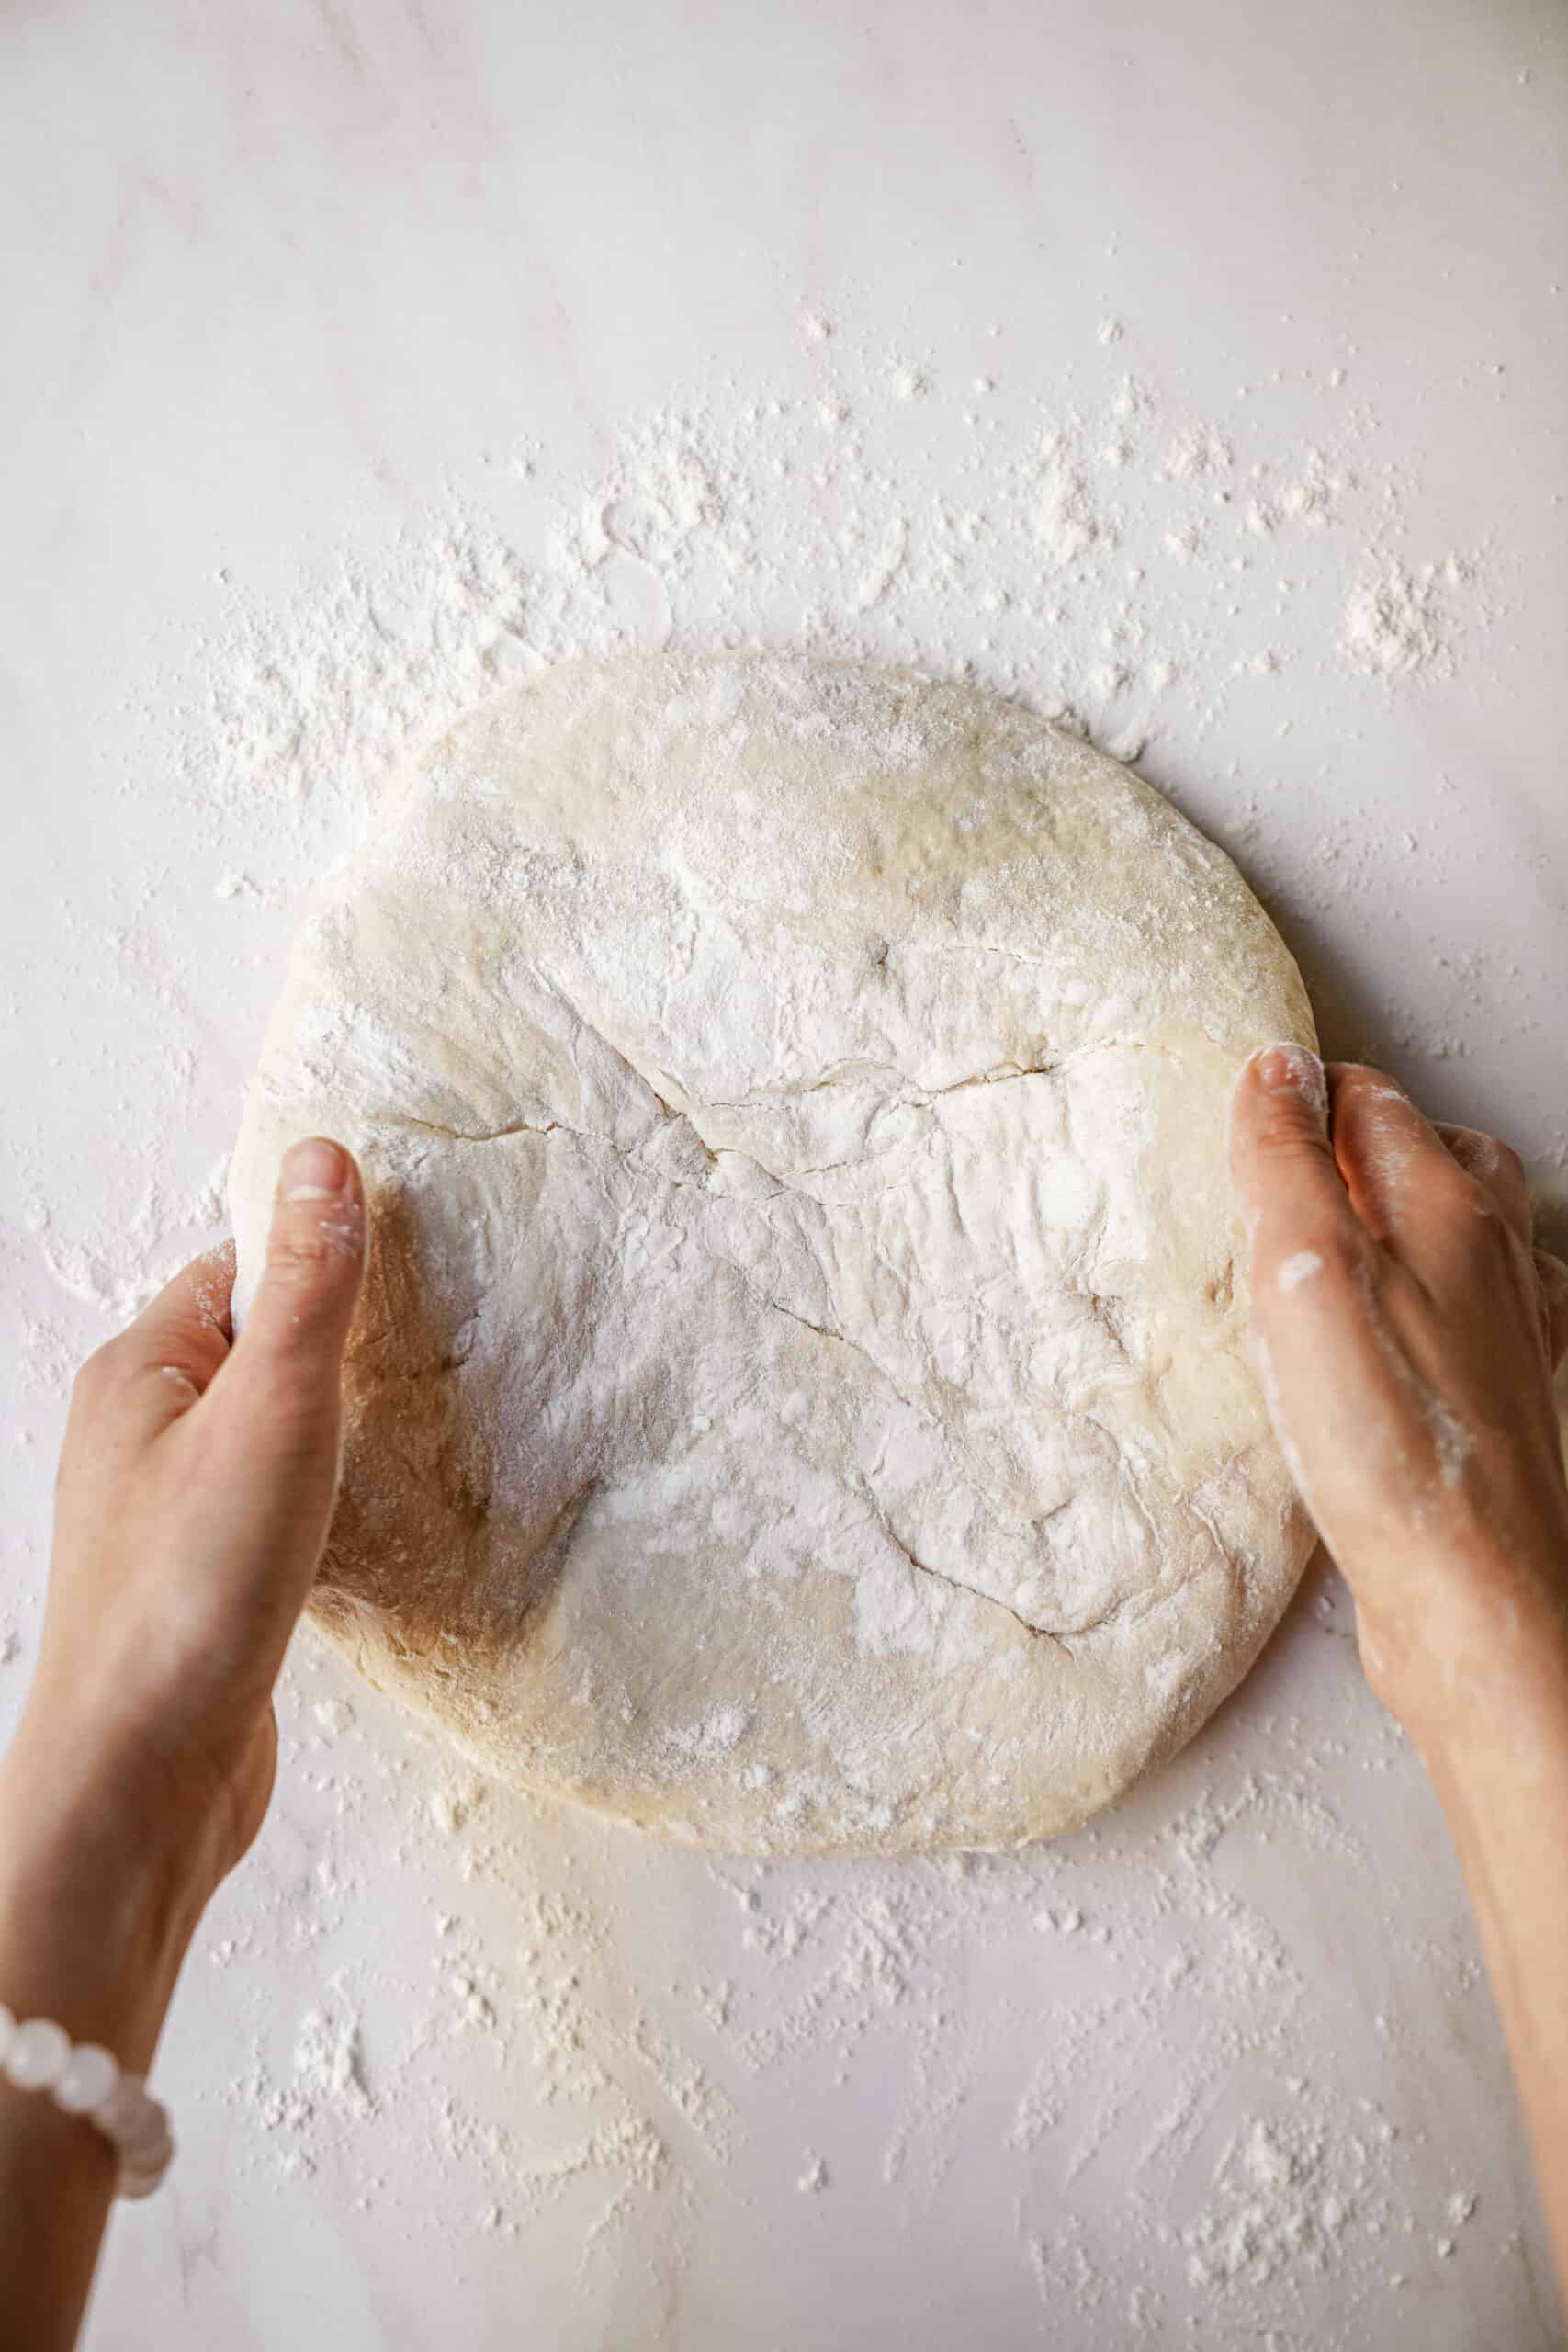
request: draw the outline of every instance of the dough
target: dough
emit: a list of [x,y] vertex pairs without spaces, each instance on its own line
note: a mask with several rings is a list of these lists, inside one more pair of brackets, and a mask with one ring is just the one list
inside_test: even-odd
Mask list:
[[417,765],[297,946],[245,1114],[231,1178],[243,1296],[260,1262],[278,1154],[300,1133],[335,1133],[362,1156],[372,1205],[372,1267],[349,1351],[344,1487],[313,1612],[363,1671],[449,1728],[487,1769],[682,1840],[762,1853],[1005,1847],[1077,1825],[1187,1738],[1237,1681],[1280,1613],[1310,1545],[1243,1350],[1236,1213],[1224,1168],[1225,1105],[1241,1058],[1261,1040],[1314,1036],[1294,963],[1228,860],[1130,772],[1070,734],[982,693],[911,674],[773,659],[671,657],[562,667],[470,716]]

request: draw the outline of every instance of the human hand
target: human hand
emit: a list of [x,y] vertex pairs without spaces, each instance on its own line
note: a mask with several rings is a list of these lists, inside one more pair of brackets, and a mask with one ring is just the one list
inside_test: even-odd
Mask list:
[[1375,1690],[1422,1745],[1440,1744],[1488,1711],[1516,1709],[1542,1674],[1568,1690],[1568,1490],[1551,1390],[1551,1370],[1568,1345],[1568,1267],[1531,1246],[1531,1218],[1520,1162],[1507,1147],[1466,1128],[1431,1126],[1393,1080],[1368,1068],[1321,1064],[1297,1046],[1255,1054],[1237,1081],[1230,1154],[1252,1247],[1252,1343],[1269,1409],[1302,1496],[1356,1597],[1361,1657]]
[[[53,1561],[37,1675],[16,1737],[0,1768],[0,1994],[16,2015],[53,2019],[74,2041],[102,2044],[133,2075],[149,2065],[189,1937],[211,1891],[254,1838],[270,1796],[276,1754],[271,1689],[324,1544],[339,1476],[340,1363],[364,1268],[365,1215],[358,1170],[334,1144],[297,1144],[285,1158],[265,1268],[241,1340],[231,1341],[232,1250],[199,1259],[84,1367],[76,1384],[60,1470]],[[57,2352],[74,2343],[115,2180],[109,2143],[56,2104],[0,2080],[0,2339]]]
[[54,1552],[37,1677],[0,1781],[4,1817],[47,1838],[51,1824],[138,1860],[159,1877],[163,1902],[193,1917],[254,1836],[271,1792],[276,1754],[271,1690],[324,1544],[339,1476],[340,1363],[364,1268],[365,1216],[357,1170],[339,1147],[317,1141],[295,1145],[284,1162],[265,1267],[241,1338],[231,1341],[232,1247],[199,1259],[173,1280],[130,1328],[90,1358],[76,1381],[58,1481]]

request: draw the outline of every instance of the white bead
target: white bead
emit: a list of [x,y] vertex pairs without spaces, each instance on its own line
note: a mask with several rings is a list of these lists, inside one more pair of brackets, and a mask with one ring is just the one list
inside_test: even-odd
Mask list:
[[129,2128],[117,2136],[116,2143],[124,2158],[140,2162],[148,2148],[156,2144],[167,2133],[168,2120],[166,2111],[158,2101],[144,2094],[142,2101]]
[[71,2115],[89,2114],[110,2098],[119,2079],[119,2067],[111,2053],[98,2045],[85,2044],[75,2048],[65,2069],[55,2085],[52,2095],[57,2107]]
[[125,2173],[137,2174],[148,2172],[160,2173],[165,2168],[173,2154],[172,2137],[165,2125],[161,2123],[158,2132],[145,2143],[122,2153],[121,2168]]
[[111,2052],[93,2043],[73,2050],[65,2030],[51,2020],[34,2018],[19,2025],[6,2005],[0,2003],[0,2074],[20,2090],[49,2092],[62,2113],[85,2117],[113,2143],[118,2158],[118,2189],[126,2198],[143,2199],[156,2189],[174,2155],[167,2111],[135,2075],[122,2074]]
[[173,2157],[174,2148],[172,2138],[165,2128],[152,2145],[123,2158],[118,2171],[117,2188],[119,2194],[135,2199],[148,2195],[159,2185]]
[[17,2027],[0,2065],[8,2080],[20,2090],[49,2090],[63,2072],[71,2054],[71,2041],[61,2027],[48,2019],[33,2018]]
[[139,2077],[122,2073],[108,2096],[90,2111],[93,2123],[119,2148],[127,2147],[132,2141],[147,2138],[146,2111],[151,2102]]

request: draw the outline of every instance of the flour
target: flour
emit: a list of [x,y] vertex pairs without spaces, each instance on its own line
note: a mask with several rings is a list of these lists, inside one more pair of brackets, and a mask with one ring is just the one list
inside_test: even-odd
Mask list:
[[[1461,645],[1486,626],[1470,557],[1414,563],[1396,553],[1401,517],[1393,479],[1360,454],[1376,441],[1367,415],[1346,411],[1336,433],[1293,449],[1270,445],[1260,424],[1212,417],[1168,424],[1163,388],[1133,375],[1040,427],[1033,389],[989,372],[948,393],[911,360],[874,355],[823,313],[808,310],[801,331],[821,373],[817,392],[795,401],[750,387],[684,395],[618,426],[605,467],[591,481],[552,477],[547,451],[520,443],[531,484],[551,487],[555,519],[526,544],[512,544],[491,514],[459,506],[370,559],[352,552],[284,612],[254,600],[230,568],[227,618],[204,645],[208,695],[189,715],[184,770],[207,823],[255,795],[336,809],[343,840],[381,779],[407,752],[497,686],[565,655],[649,642],[808,642],[844,653],[965,668],[1037,707],[1080,712],[1091,730],[1118,731],[1089,678],[1097,628],[1127,585],[1115,570],[1121,549],[1173,544],[1179,571],[1245,577],[1259,537],[1298,543],[1344,613],[1339,641],[1299,651],[1338,656],[1351,671],[1409,682],[1451,675]],[[1214,683],[1253,650],[1235,642],[1249,606],[1227,614],[1182,582],[1168,595],[1144,571],[1126,612],[1145,647],[1140,718],[1145,733],[1212,731],[1224,707]],[[985,447],[946,451],[943,468],[899,474],[876,457],[860,408],[876,395],[961,421],[960,400],[984,403]],[[1039,590],[1040,556],[1079,587],[1069,610]],[[1185,669],[1193,690],[1155,716]],[[265,890],[246,862],[221,878]]]
[[253,2051],[250,2067],[229,2085],[224,2094],[227,2103],[246,2112],[264,2132],[282,2138],[276,2163],[282,2177],[313,2176],[347,2129],[369,2124],[378,2109],[367,2078],[358,2017],[339,1977],[329,1981],[326,2004],[301,2016],[288,2072],[279,2078],[271,2074],[259,2042]]
[[117,1327],[133,1317],[200,1245],[215,1239],[224,1222],[225,1155],[194,1193],[175,1195],[154,1176],[121,1211],[121,1220],[112,1230],[107,1226],[85,1240],[57,1233],[55,1211],[40,1204],[36,1216],[42,1262],[60,1288]]
[[700,1722],[676,1727],[670,1735],[671,1745],[679,1755],[689,1760],[730,1754],[743,1739],[753,1719],[750,1709],[733,1702],[716,1706]]
[[[214,888],[234,910],[273,903],[352,839],[382,780],[407,751],[498,685],[567,654],[671,637],[685,641],[810,640],[834,650],[963,668],[1086,728],[1121,751],[1198,744],[1217,729],[1257,648],[1238,641],[1268,591],[1255,577],[1230,613],[1193,587],[1247,574],[1258,537],[1298,543],[1342,613],[1338,639],[1279,649],[1405,687],[1443,682],[1489,623],[1471,556],[1421,561],[1401,551],[1400,489],[1368,413],[1337,405],[1336,428],[1297,449],[1271,445],[1251,401],[1235,416],[1168,422],[1168,391],[1148,368],[1056,413],[1043,441],[1032,386],[987,370],[982,399],[987,421],[983,452],[953,444],[904,476],[878,457],[856,405],[915,363],[870,352],[826,312],[807,307],[801,332],[821,374],[816,395],[796,401],[743,384],[685,395],[615,428],[611,455],[596,480],[565,479],[536,436],[520,433],[505,469],[554,502],[554,523],[513,542],[491,513],[455,505],[371,556],[350,550],[281,608],[249,593],[238,563],[223,568],[223,616],[198,649],[203,694],[187,713],[181,762],[191,839],[212,844]],[[124,1177],[100,1232],[74,1232],[51,1202],[47,1262],[64,1293],[107,1319],[132,1310],[211,1225],[164,1195],[160,1132],[127,1142]],[[188,995],[156,979],[150,1010],[188,1067]],[[1117,570],[1123,543],[1142,553],[1169,537],[1176,560],[1170,592],[1137,565],[1132,589]],[[1097,637],[1116,605],[1143,651],[1136,666],[1102,662]],[[128,933],[111,982],[150,1001],[144,950]],[[930,381],[919,404],[958,433],[957,394]],[[1039,552],[1076,584],[1070,608],[1039,591]],[[1237,477],[1247,497],[1208,503]],[[832,447],[821,448],[823,408],[834,420]],[[1203,514],[1166,509],[1200,494]],[[1118,319],[1100,329],[1108,344],[1127,334]],[[1349,879],[1341,844],[1335,887]]]
[[[231,2089],[229,2103],[253,2132],[260,2183],[344,2182],[450,2259],[497,2239],[591,2292],[627,2257],[659,2266],[668,2246],[725,2231],[778,2114],[825,2079],[842,2091],[838,2138],[812,2137],[782,2177],[809,2204],[862,2166],[911,2214],[936,2216],[948,2184],[974,2165],[1002,2165],[1014,2187],[991,2270],[1001,2312],[1010,2261],[1044,2328],[1058,2341],[1168,2340],[1351,2348],[1387,2335],[1390,2307],[1435,2269],[1502,2250],[1463,2179],[1424,2195],[1416,2144],[1367,2093],[1366,2064],[1324,2037],[1324,1980],[1294,1961],[1326,1865],[1348,1905],[1373,1899],[1371,1858],[1321,1793],[1323,1767],[1344,1726],[1260,1722],[1166,1815],[1017,1858],[900,1865],[706,1865],[482,1790],[468,1816],[488,1826],[489,1926],[443,1908],[431,1922],[432,1979],[424,1991],[390,1973],[338,1977]],[[457,1885],[460,1845],[430,1815],[430,1757],[378,1702],[376,1723],[348,1728],[378,1787],[356,1801],[402,1819],[412,1840],[406,1864],[428,1890]],[[953,1996],[1010,1950],[1033,1953],[1030,1997],[998,2041],[976,2038],[971,2000]],[[285,1700],[286,1739],[327,1702],[310,1673]],[[683,1954],[694,1943],[729,1962],[723,1978],[689,1974]],[[338,1921],[337,1867],[308,1899]],[[269,1972],[251,1960],[248,1982],[266,2015]],[[1479,1976],[1467,1973],[1454,1997],[1484,2002]],[[1234,1890],[1264,1876],[1268,1908]],[[487,2005],[483,2023],[465,2015],[475,1988]],[[1261,1747],[1279,1769],[1246,1769]],[[659,1931],[660,1899],[679,1915]]]
[[1320,2268],[1328,2261],[1354,2211],[1350,2197],[1327,2186],[1325,2150],[1316,2135],[1254,2118],[1233,2141],[1223,2158],[1205,2212],[1182,2234],[1190,2282],[1201,2287],[1270,2284],[1283,2267]]
[[328,792],[353,801],[384,775],[411,742],[424,740],[432,724],[482,697],[518,661],[520,635],[532,576],[517,554],[494,534],[470,522],[407,537],[379,572],[346,555],[334,574],[283,617],[254,605],[234,584],[223,634],[212,639],[208,705],[192,720],[187,772],[199,790],[254,786],[305,801]]
[[1161,468],[1165,480],[1180,482],[1214,480],[1228,474],[1235,465],[1233,447],[1221,432],[1210,424],[1201,424],[1183,429],[1168,447]]
[[367,2081],[358,2019],[355,2015],[310,2010],[302,2018],[293,2063],[294,2085],[313,2109],[320,2102],[330,2102],[342,2115],[358,2121],[369,2120],[377,2106]]
[[1426,671],[1443,677],[1454,673],[1456,631],[1455,598],[1474,578],[1471,561],[1451,553],[1440,561],[1428,561],[1409,571],[1394,560],[1351,590],[1343,608],[1342,644],[1347,657],[1358,670],[1387,678],[1402,678]]
[[[888,361],[825,313],[808,309],[802,331],[818,381],[799,400],[743,384],[690,391],[616,425],[602,469],[574,480],[525,432],[502,469],[549,519],[512,537],[491,509],[456,503],[371,554],[352,548],[281,605],[256,598],[233,563],[220,587],[223,616],[197,649],[202,691],[185,716],[182,825],[236,922],[286,901],[351,843],[390,769],[476,699],[563,656],[649,641],[796,643],[971,673],[1156,769],[1176,789],[1249,696],[1270,700],[1284,737],[1301,684],[1325,666],[1404,691],[1441,690],[1491,620],[1472,557],[1423,560],[1403,548],[1402,482],[1367,412],[1330,401],[1330,426],[1300,447],[1273,442],[1255,397],[1226,416],[1182,417],[1152,366],[1053,403],[1043,429],[1034,387],[987,366],[984,391],[930,379],[916,404],[937,435],[931,458],[887,462],[869,421],[887,395]],[[218,1182],[170,1187],[163,1117],[123,1133],[111,1193],[89,1222],[40,1174],[31,1184],[39,1260],[60,1292],[63,1315],[28,1320],[21,1374],[40,1397],[58,1397],[90,1336],[134,1311],[218,1225]],[[176,1088],[194,1085],[193,1023],[202,975],[165,966],[138,924],[88,943],[108,989],[134,1000]],[[1292,887],[1326,912],[1382,882],[1374,818],[1333,812]],[[1452,1017],[1423,1020],[1418,1037],[1438,1055],[1462,1055],[1479,1007],[1519,985],[1505,972],[1459,975]],[[1263,548],[1290,553],[1293,636],[1260,643],[1272,583],[1254,569]],[[1239,794],[1231,838],[1268,861],[1267,793],[1289,787],[1280,775]],[[1338,632],[1314,635],[1303,582],[1340,615]],[[961,419],[984,414],[981,444]],[[1393,1016],[1392,1041],[1416,1034]],[[168,792],[161,750],[154,788]]]
[[1055,432],[1046,437],[1041,471],[1037,535],[1050,564],[1061,569],[1074,567],[1092,552],[1113,549],[1120,533],[1111,513],[1091,499],[1086,476],[1064,458],[1062,436]]
[[433,1792],[428,1802],[430,1818],[439,1832],[446,1838],[454,1838],[466,1826],[471,1815],[483,1797],[483,1783],[471,1780],[460,1783],[448,1785]]
[[[1060,2345],[1141,2336],[1293,2352],[1404,2342],[1422,2288],[1523,2272],[1512,2222],[1462,2178],[1432,2199],[1417,2141],[1360,2104],[1374,2062],[1324,1975],[1314,1911],[1322,1894],[1395,1924],[1418,1873],[1372,1874],[1314,1793],[1348,1759],[1403,1822],[1423,1804],[1410,1756],[1340,1675],[1320,1682],[1311,1724],[1269,1722],[1248,1692],[1190,1765],[1095,1841],[975,1869],[790,1867],[751,1876],[666,1856],[657,1877],[626,1844],[502,1799],[458,1824],[443,1804],[447,1770],[375,1700],[326,1700],[309,1643],[284,1693],[281,1792],[255,1858],[221,1897],[206,1944],[234,2051],[259,2050],[220,2090],[178,2004],[164,2045],[192,2181],[235,2161],[254,2195],[372,2203],[444,2274],[502,2255],[497,2297],[564,2278],[565,2307],[627,2267],[638,2343],[662,2341],[658,2286],[681,2308],[667,2250],[740,2229],[742,2165],[775,2111],[821,2082],[842,2087],[841,2121],[774,2178],[850,2145],[917,2235],[942,2236],[930,2185],[994,2155],[1009,2166],[986,2275],[1003,2324]],[[845,311],[801,311],[809,388],[709,380],[608,425],[605,455],[588,469],[520,431],[494,470],[530,507],[464,497],[414,516],[403,537],[309,565],[282,602],[255,593],[237,556],[193,673],[173,813],[164,744],[130,739],[132,768],[245,956],[276,959],[276,920],[355,839],[389,770],[480,695],[566,655],[660,642],[795,644],[972,674],[1112,744],[1147,741],[1153,774],[1224,820],[1225,838],[1268,871],[1280,808],[1311,796],[1314,832],[1286,894],[1335,933],[1383,883],[1382,808],[1325,789],[1291,730],[1325,691],[1354,714],[1396,690],[1441,716],[1492,626],[1479,565],[1436,563],[1406,530],[1399,437],[1348,396],[1308,440],[1277,432],[1260,383],[1199,421],[1154,356],[1113,381],[1029,379],[997,342],[906,401]],[[166,1176],[218,966],[156,905],[136,909],[165,956],[151,961],[134,922],[63,933],[91,987],[135,1008],[169,1084],[116,1111],[114,1165],[94,1206],[20,1107],[9,1139],[32,1207],[4,1237],[8,1274],[43,1277],[15,1328],[18,1462],[51,1454],[74,1363],[212,1231],[217,1185]],[[1394,1956],[1408,1981],[1439,1985],[1469,2054],[1394,2019],[1395,2090],[1458,2100],[1484,2062],[1490,2107],[1506,2103],[1478,1960],[1461,1938]],[[1539,1015],[1506,955],[1449,956],[1385,1025],[1390,1042],[1462,1055]],[[626,2039],[628,1983],[734,2101],[729,2157],[710,2158]],[[47,1547],[16,1533],[5,1642],[30,1648]],[[1010,1948],[1031,1998],[1010,1998],[1005,2071],[973,2028]],[[1330,1588],[1290,1633],[1295,1654],[1338,1655],[1351,1633]],[[1229,470],[1165,477],[1167,453],[1205,423],[1235,453]],[[1065,516],[1072,560],[1041,578],[1048,463],[1080,513]],[[367,1915],[385,1946],[377,1971],[321,1988]],[[1253,2125],[1275,2134],[1301,2172],[1260,2179],[1248,2160]],[[494,2014],[475,2023],[434,1958],[451,1952]],[[931,458],[886,455],[882,419],[928,435]],[[1435,818],[1452,812],[1464,784],[1458,762],[1430,779]],[[869,605],[857,602],[902,531],[903,557]],[[1265,1749],[1289,1769],[1254,1785],[1245,1759]],[[1098,1998],[1099,2047],[1068,2021]],[[1202,524],[1185,564],[1161,541]],[[296,1954],[309,1996],[279,2003]],[[392,1914],[402,1889],[429,1946]],[[1006,2149],[1032,2085],[1026,2144]],[[1061,438],[1042,458],[1041,400]],[[1278,672],[1237,669],[1273,643]]]

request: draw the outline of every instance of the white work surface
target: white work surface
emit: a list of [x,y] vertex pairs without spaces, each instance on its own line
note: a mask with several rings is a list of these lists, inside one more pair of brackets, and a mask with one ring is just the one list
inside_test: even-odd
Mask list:
[[[1239,857],[1301,955],[1331,1050],[1382,1056],[1432,1106],[1516,1137],[1548,1212],[1563,1185],[1564,820],[1561,748],[1566,24],[1551,0],[1190,0],[667,1],[391,0],[25,0],[0,12],[0,180],[7,361],[0,376],[0,739],[6,758],[0,1711],[15,1715],[36,1654],[52,1468],[73,1363],[222,1218],[214,1185],[288,938],[313,878],[354,840],[387,763],[495,685],[576,646],[761,639],[959,667],[1070,717],[1139,765]],[[201,1928],[156,2067],[181,2149],[167,2189],[117,2218],[86,2338],[94,2352],[717,2347],[1167,2346],[1525,2352],[1562,2341],[1525,2153],[1461,1888],[1423,1775],[1359,1680],[1344,1590],[1319,1567],[1250,1680],[1177,1765],[1087,1834],[1016,1859],[761,1867],[677,1851],[486,1788],[304,1634],[288,1670],[279,1794],[257,1849]]]

